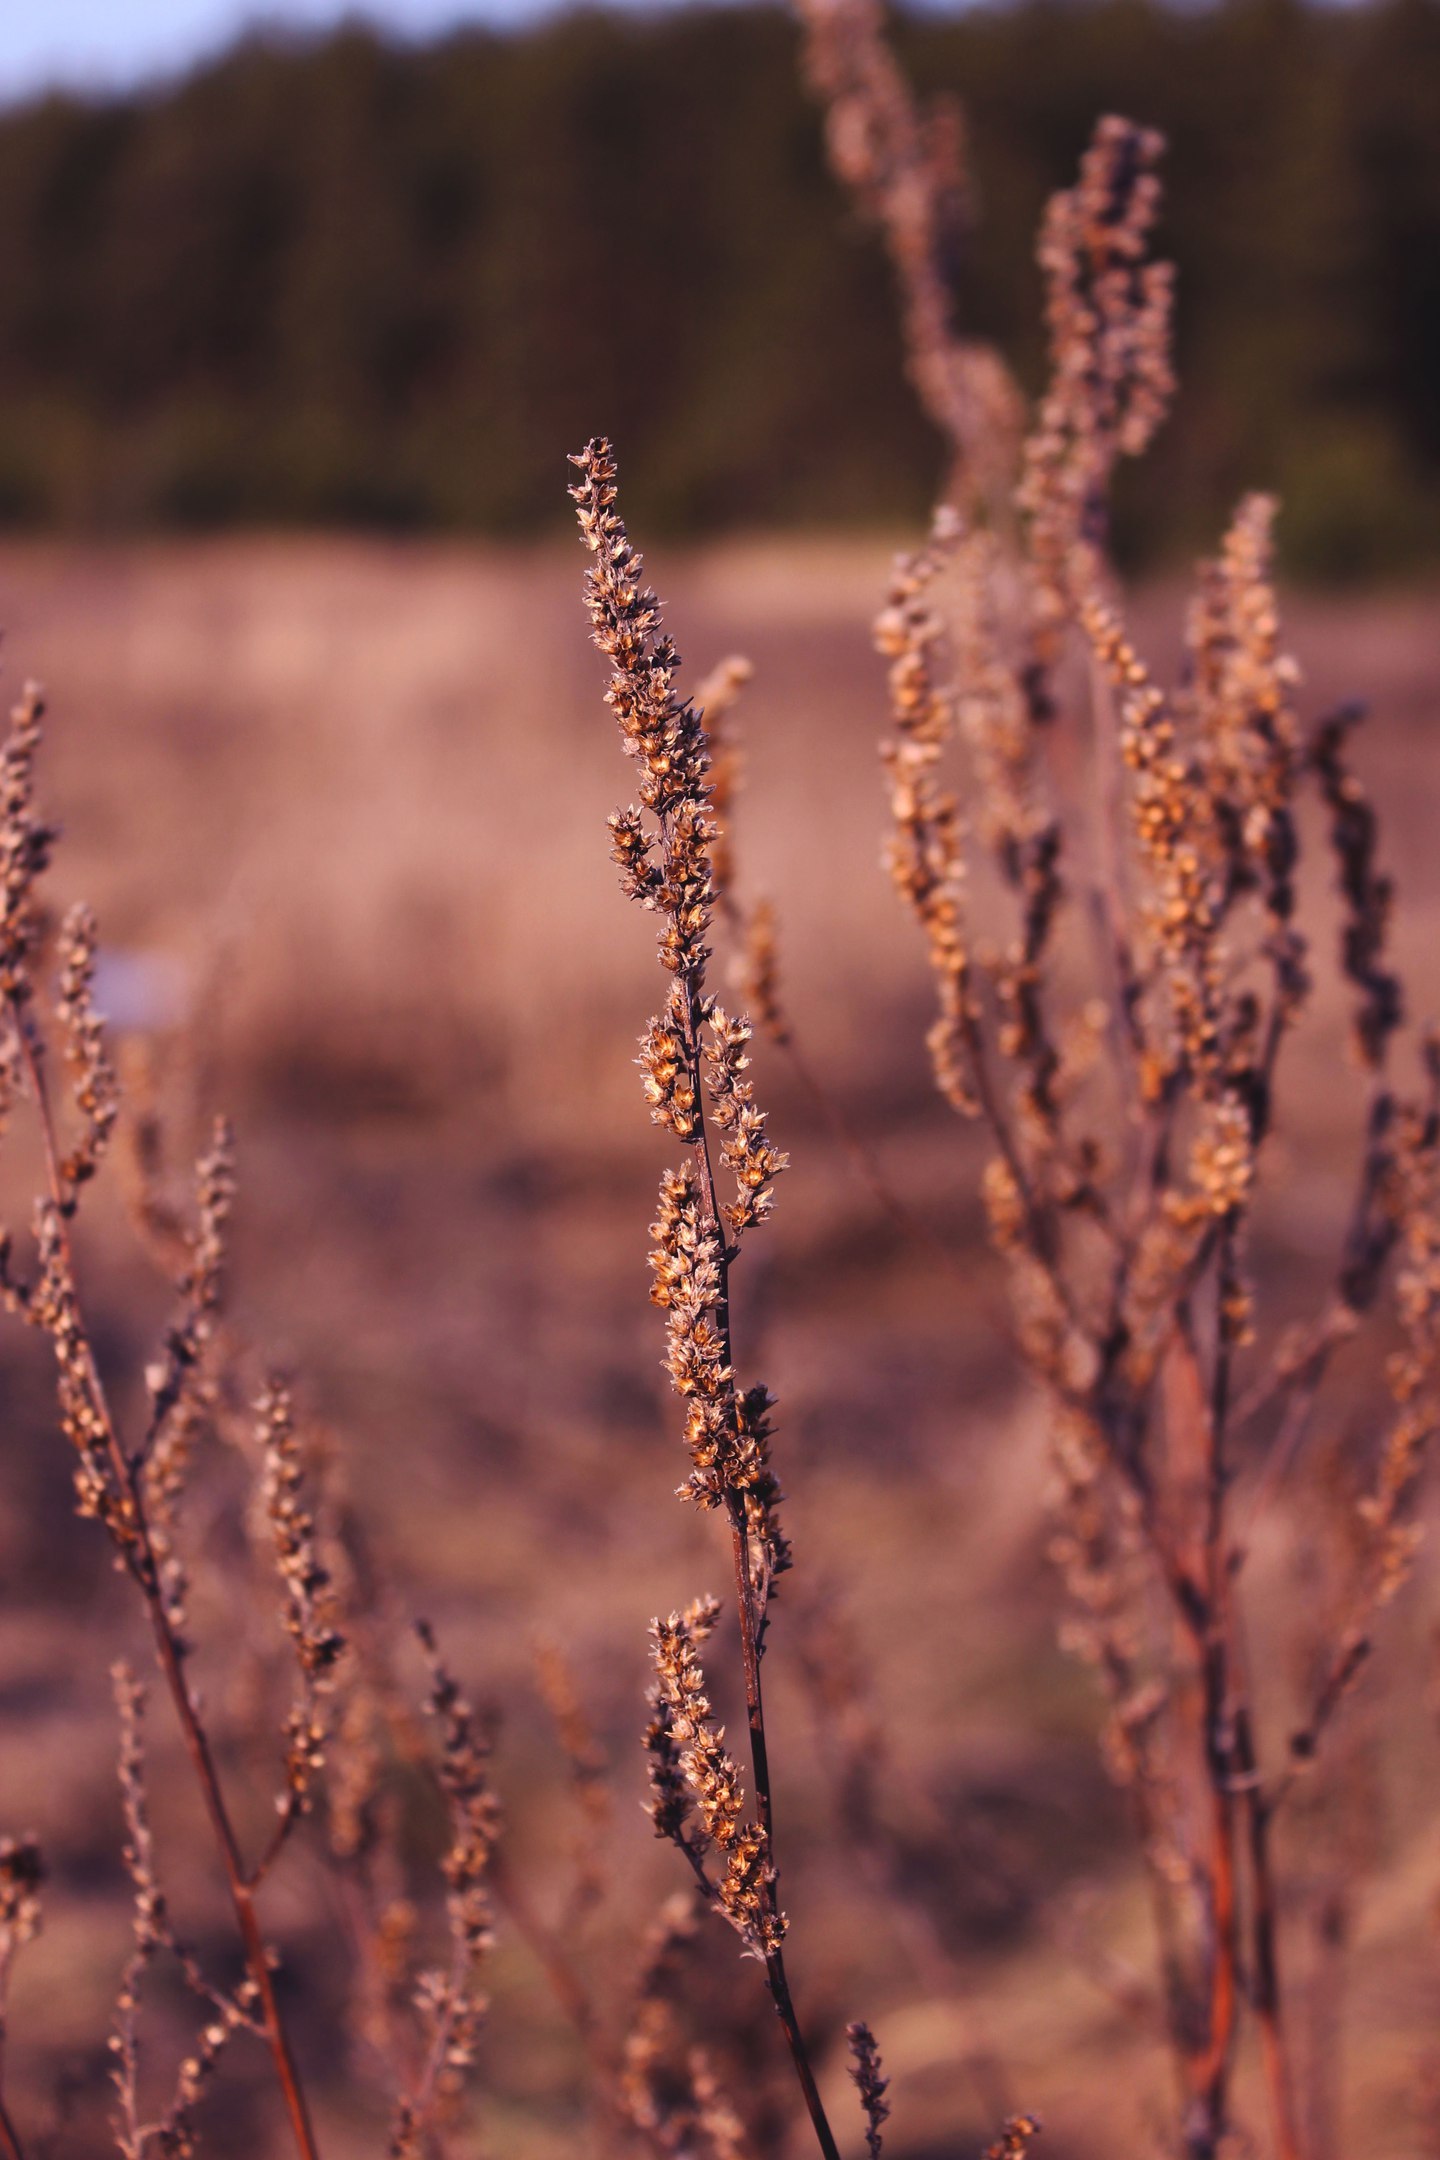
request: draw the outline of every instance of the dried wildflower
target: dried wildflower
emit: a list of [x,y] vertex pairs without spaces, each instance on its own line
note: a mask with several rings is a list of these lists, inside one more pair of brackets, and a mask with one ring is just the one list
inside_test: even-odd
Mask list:
[[119,1110],[119,1083],[105,1043],[103,1024],[93,1004],[97,933],[95,918],[89,909],[78,905],[66,918],[60,936],[62,971],[56,1015],[65,1031],[69,1061],[74,1075],[74,1100],[84,1123],[81,1138],[60,1166],[59,1176],[72,1208],[78,1188],[95,1174],[107,1148]]
[[1052,377],[1025,449],[1025,472],[1016,500],[1029,519],[1029,542],[1043,622],[1058,624],[1066,613],[1068,595],[1091,581],[1093,558],[1105,543],[1108,482],[1118,457],[1143,453],[1164,416],[1174,387],[1168,352],[1173,275],[1169,265],[1146,261],[1146,242],[1158,211],[1159,185],[1154,169],[1163,146],[1160,136],[1111,115],[1098,124],[1075,186],[1052,197],[1042,231],[1038,256],[1045,277]]
[[677,2156],[709,2155],[709,2160],[744,2160],[751,2150],[741,2119],[723,2088],[708,2049],[686,2042],[677,2006],[681,1957],[695,1934],[697,1920],[696,1899],[682,1893],[668,1900],[647,1934],[644,1957],[627,2020],[621,2050],[617,2094],[623,2116],[659,2153]]
[[[695,1862],[713,1847],[724,1867],[713,1894],[717,1907],[736,1929],[750,1954],[765,1960],[782,1941],[786,1922],[775,1901],[775,1876],[765,1829],[744,1819],[744,1796],[738,1767],[723,1745],[723,1729],[715,1724],[698,1650],[712,1632],[721,1613],[717,1600],[699,1599],[683,1613],[652,1622],[653,1654],[657,1678],[651,1697],[654,1715],[648,1740],[657,1833],[675,1839]],[[684,1779],[684,1792],[677,1783],[676,1770]]]
[[768,1143],[766,1113],[755,1106],[753,1085],[743,1077],[750,1063],[744,1048],[751,1038],[751,1028],[745,1020],[732,1020],[714,1004],[707,1015],[710,1038],[705,1047],[706,1076],[712,1104],[712,1120],[725,1136],[720,1158],[734,1175],[738,1191],[736,1202],[724,1205],[723,1214],[736,1243],[745,1230],[764,1220],[773,1207],[773,1181],[787,1165],[788,1158]]
[[0,753],[0,996],[14,1017],[32,993],[30,971],[40,922],[35,885],[47,866],[57,830],[38,817],[34,801],[34,764],[41,742],[45,703],[39,685],[27,683],[9,718],[9,730]]
[[[146,1372],[151,1408],[145,1451],[147,1458],[161,1445],[167,1422],[178,1408],[195,1409],[194,1380],[221,1309],[229,1225],[236,1193],[234,1136],[228,1121],[222,1118],[215,1121],[210,1144],[195,1166],[196,1228],[184,1236],[186,1259],[176,1287],[181,1301],[180,1312],[167,1330],[161,1353]],[[162,1489],[170,1473],[160,1470],[152,1479],[157,1492]],[[178,1497],[178,1485],[170,1500]]]
[[[642,768],[641,798],[656,827],[647,838],[640,812],[625,812],[611,825],[629,890],[663,916],[659,957],[676,981],[643,1039],[640,1064],[652,1116],[694,1151],[692,1164],[665,1174],[652,1239],[653,1299],[667,1311],[667,1368],[687,1407],[686,1436],[694,1467],[685,1489],[704,1506],[726,1505],[741,1533],[746,1521],[746,1493],[767,1479],[762,1440],[736,1386],[729,1343],[728,1270],[740,1234],[769,1213],[772,1182],[785,1160],[771,1145],[745,1073],[748,1025],[720,1013],[705,988],[706,943],[715,897],[711,849],[716,830],[710,804],[710,751],[701,714],[676,688],[679,657],[662,631],[658,601],[642,583],[642,565],[616,510],[615,461],[608,443],[595,440],[574,461],[584,477],[573,490],[583,539],[595,560],[585,582],[596,645],[613,663],[607,699],[620,722],[623,746]],[[708,1078],[712,1121],[724,1137],[721,1154],[740,1188],[735,1202],[722,1206],[715,1191],[703,1099]]]
[[1209,784],[1229,823],[1225,838],[1235,885],[1256,884],[1276,925],[1288,924],[1294,908],[1292,873],[1298,848],[1290,808],[1298,767],[1298,731],[1292,705],[1299,669],[1281,646],[1278,608],[1272,580],[1273,528],[1278,506],[1273,498],[1255,494],[1242,501],[1215,564],[1206,566],[1188,627],[1191,691]]
[[55,1358],[62,1428],[77,1455],[74,1481],[79,1514],[102,1522],[121,1553],[133,1560],[141,1560],[140,1535],[134,1496],[118,1470],[109,1420],[75,1289],[70,1255],[59,1208],[46,1200],[37,1207],[36,1234],[41,1276],[27,1304],[27,1316],[49,1334]]
[[501,1828],[500,1811],[489,1780],[488,1751],[473,1712],[441,1659],[432,1630],[422,1622],[417,1629],[431,1672],[429,1707],[440,1729],[439,1779],[450,1813],[452,1841],[444,1860],[451,1945],[450,1965],[421,1974],[415,1998],[427,2044],[421,2072],[397,2108],[388,2149],[392,2160],[411,2160],[420,2153],[437,2115],[455,2104],[471,2064],[486,2004],[477,1982],[493,1938],[492,1870]]
[[851,2059],[850,2074],[857,2087],[866,2123],[866,2141],[871,2160],[880,2160],[882,2149],[882,2126],[892,2110],[885,2096],[889,2081],[883,2076],[878,2046],[868,2024],[856,2020],[847,2026],[846,2033]]
[[680,1953],[693,1936],[697,1925],[694,1900],[683,1893],[669,1899],[647,1934],[644,1959],[622,2042],[618,2088],[621,2104],[629,2122],[666,2152],[684,2152],[694,2129],[689,2095],[671,2070],[678,2025],[675,2003]]
[[328,1572],[321,1561],[314,1518],[304,1500],[305,1474],[288,1385],[272,1375],[256,1405],[257,1437],[264,1464],[262,1496],[283,1593],[285,1625],[294,1647],[300,1682],[298,1697],[286,1717],[285,1791],[279,1804],[282,1822],[287,1825],[310,1808],[314,1780],[323,1763],[328,1724],[325,1699],[333,1685],[334,1668],[345,1646],[336,1623],[336,1601]]
[[[1313,775],[1328,808],[1345,909],[1341,966],[1355,990],[1361,1060],[1379,1076],[1402,1003],[1385,947],[1390,888],[1376,867],[1374,819],[1342,756],[1350,715],[1339,715],[1303,747],[1295,707],[1298,672],[1283,643],[1273,578],[1273,502],[1244,498],[1191,606],[1180,686],[1163,688],[1130,638],[1107,557],[1108,497],[1117,460],[1144,450],[1169,405],[1171,271],[1146,257],[1158,209],[1158,137],[1115,118],[1101,122],[1075,185],[1052,202],[1042,238],[1053,376],[1027,444],[1014,526],[1000,510],[965,530],[942,508],[929,547],[901,563],[875,632],[889,675],[890,876],[925,932],[941,1010],[929,1047],[941,1092],[991,1130],[983,1193],[994,1240],[1007,1260],[1020,1338],[1054,1405],[1061,1523],[1053,1546],[1074,1610],[1066,1638],[1096,1666],[1110,1702],[1104,1750],[1128,1794],[1166,1942],[1168,2019],[1189,2091],[1186,2151],[1214,2160],[1230,2132],[1229,2089],[1246,1971],[1281,2154],[1297,2154],[1283,2029],[1270,1823],[1278,1795],[1260,1775],[1236,1584],[1244,1554],[1231,1521],[1235,1424],[1282,1396],[1281,1457],[1305,1421],[1329,1352],[1372,1303],[1390,1253],[1403,1249],[1405,1349],[1392,1368],[1397,1416],[1363,1512],[1366,1581],[1295,1750],[1303,1756],[1366,1655],[1368,1620],[1409,1566],[1413,1485],[1435,1425],[1433,1316],[1440,1285],[1421,1164],[1434,1110],[1408,1119],[1377,1082],[1356,1203],[1331,1305],[1236,1406],[1235,1371],[1258,1325],[1245,1263],[1280,1048],[1308,992],[1308,946],[1297,924],[1298,792]],[[864,8],[807,6],[813,65],[830,103],[837,163],[883,215],[908,101]],[[1054,732],[1068,639],[1088,663],[1096,801],[1079,847],[1048,808],[1038,753]],[[995,951],[968,924],[960,803],[996,861],[1018,918],[1012,939]],[[941,780],[941,757],[958,733],[973,775],[962,795]],[[1074,989],[1088,941],[1105,996]],[[1014,2159],[1036,2127],[1018,2119],[994,2153]],[[1114,1121],[1113,1138],[1087,1123],[1097,1094]],[[1071,932],[1072,881],[1090,909]],[[954,564],[952,624],[941,574]]]
[[887,660],[893,739],[881,744],[881,757],[890,781],[893,828],[885,857],[893,884],[922,927],[938,992],[940,1016],[928,1039],[937,1084],[954,1108],[970,1116],[977,1108],[971,1059],[975,1017],[964,918],[965,869],[959,809],[954,795],[937,784],[934,769],[953,728],[954,700],[943,666],[944,626],[929,602],[929,590],[960,541],[961,527],[953,512],[939,511],[928,549],[897,561],[887,602],[874,627],[876,647]]

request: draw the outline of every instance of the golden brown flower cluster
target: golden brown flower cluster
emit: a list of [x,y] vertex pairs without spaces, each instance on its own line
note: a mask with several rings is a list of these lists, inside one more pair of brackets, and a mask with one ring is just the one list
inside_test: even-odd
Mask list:
[[[616,465],[609,442],[596,438],[573,460],[582,478],[572,490],[583,540],[593,559],[585,587],[595,642],[612,666],[607,701],[619,720],[623,746],[640,767],[639,801],[610,819],[611,843],[625,893],[661,917],[660,960],[673,980],[664,1007],[642,1038],[640,1065],[650,1114],[689,1149],[686,1161],[665,1171],[651,1237],[652,1298],[666,1313],[667,1370],[686,1408],[685,1434],[692,1467],[682,1491],[704,1507],[724,1510],[730,1530],[755,1801],[754,1820],[745,1819],[739,1770],[713,1721],[697,1651],[719,1612],[708,1600],[655,1625],[656,1685],[646,1737],[656,1829],[683,1851],[709,1903],[735,1927],[764,1972],[824,2160],[839,2158],[790,1995],[782,1948],[786,1922],[778,1901],[761,1673],[773,1586],[792,1558],[777,1515],[782,1495],[769,1461],[771,1396],[762,1385],[739,1386],[732,1347],[729,1272],[747,1235],[771,1212],[774,1179],[785,1167],[749,1080],[750,1024],[723,1011],[707,987],[708,935],[717,901],[710,749],[702,715],[677,689],[678,658],[616,507]],[[740,674],[733,666],[719,686],[722,702],[737,693]],[[738,770],[732,755],[722,770],[722,794],[732,795]],[[718,1171],[730,1172],[735,1197],[721,1200]],[[711,1851],[722,1863],[718,1882],[705,1869]]]
[[[780,1945],[787,1925],[774,1897],[775,1875],[765,1828],[745,1819],[741,1771],[724,1746],[724,1729],[716,1724],[706,1688],[698,1647],[710,1637],[721,1614],[718,1601],[707,1597],[651,1626],[656,1682],[651,1694],[652,1716],[645,1735],[652,1787],[651,1813],[658,1833],[681,1846],[717,1907],[740,1934],[748,1953],[764,1961]],[[713,1850],[722,1865],[721,1876],[712,1884],[705,1870],[706,1856]]]
[[39,686],[29,682],[11,713],[8,734],[0,756],[0,995],[7,1007],[7,1035],[20,1028],[18,1016],[31,992],[30,967],[41,922],[35,900],[35,884],[47,866],[56,831],[36,814],[34,799],[34,763],[40,746],[45,706]]
[[74,1081],[73,1096],[82,1121],[81,1135],[60,1166],[60,1180],[72,1209],[78,1188],[94,1175],[110,1141],[119,1109],[119,1087],[93,997],[98,928],[93,913],[82,905],[68,913],[60,934],[61,977],[55,1015],[63,1028]]
[[875,646],[887,660],[893,738],[881,744],[881,756],[890,782],[892,826],[886,858],[892,882],[923,928],[937,987],[939,1015],[928,1039],[937,1084],[952,1106],[968,1115],[977,1108],[969,1066],[969,1044],[974,1021],[964,914],[965,869],[959,806],[954,792],[938,783],[935,770],[953,729],[955,699],[938,661],[946,631],[929,598],[930,589],[959,544],[962,529],[954,512],[940,511],[927,549],[898,560],[886,605],[875,625]]
[[256,1405],[257,1437],[264,1466],[262,1496],[284,1598],[284,1617],[299,1669],[299,1692],[285,1720],[285,1790],[280,1803],[282,1821],[309,1810],[314,1781],[323,1765],[329,1721],[327,1700],[345,1643],[337,1625],[337,1604],[329,1573],[321,1560],[314,1518],[305,1500],[305,1471],[288,1385],[272,1375]]
[[1117,458],[1143,453],[1164,416],[1175,386],[1168,353],[1173,274],[1168,265],[1146,260],[1146,243],[1158,211],[1160,190],[1154,169],[1164,144],[1158,135],[1114,116],[1102,120],[1083,159],[1077,184],[1052,198],[1042,231],[1038,257],[1045,277],[1052,375],[1025,450],[1025,469],[1017,500],[1027,519],[1041,623],[1055,627],[1066,617],[1069,594],[1093,572],[1107,536],[1107,489]]
[[[664,1174],[652,1239],[653,1299],[667,1314],[667,1368],[687,1408],[686,1435],[693,1469],[684,1489],[704,1506],[724,1506],[755,1530],[751,1573],[767,1588],[788,1554],[775,1517],[780,1494],[768,1464],[768,1395],[736,1386],[729,1341],[728,1270],[744,1233],[766,1217],[785,1157],[771,1144],[747,1074],[749,1023],[726,1016],[704,986],[715,898],[709,747],[702,715],[675,687],[679,661],[616,507],[615,462],[608,443],[596,440],[574,460],[583,477],[573,490],[582,536],[594,559],[585,582],[595,642],[613,665],[607,700],[619,720],[623,745],[640,767],[640,805],[614,814],[609,826],[624,891],[661,916],[660,958],[676,980],[641,1043],[642,1086],[653,1118],[693,1151],[689,1162]],[[736,1198],[720,1201],[707,1128],[717,1133],[719,1160],[735,1178]],[[744,672],[731,662],[720,689],[722,697],[736,695]]]

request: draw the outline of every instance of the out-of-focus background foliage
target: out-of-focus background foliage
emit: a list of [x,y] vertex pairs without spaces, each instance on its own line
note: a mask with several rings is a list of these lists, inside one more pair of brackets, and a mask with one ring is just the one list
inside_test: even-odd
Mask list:
[[[747,6],[631,17],[584,12],[504,33],[475,29],[417,46],[357,26],[311,42],[256,35],[186,79],[116,97],[50,96],[0,114],[0,509],[11,525],[93,530],[284,523],[528,533],[556,522],[555,454],[603,424],[626,448],[633,513],[672,531],[915,518],[930,500],[939,454],[904,385],[887,274],[876,242],[845,215],[823,166],[820,123],[797,82],[796,29],[780,8]],[[1122,505],[1128,550],[1189,551],[1207,540],[1242,485],[1276,486],[1287,498],[1286,563],[1315,575],[1393,571],[1440,552],[1440,9],[1430,0],[1330,9],[1272,0],[1179,9],[1138,0],[1025,0],[901,23],[899,45],[919,85],[966,101],[977,223],[961,284],[967,323],[1000,341],[1034,387],[1042,360],[1033,236],[1045,195],[1068,176],[1097,111],[1119,108],[1170,135],[1165,245],[1180,265],[1183,408]]]

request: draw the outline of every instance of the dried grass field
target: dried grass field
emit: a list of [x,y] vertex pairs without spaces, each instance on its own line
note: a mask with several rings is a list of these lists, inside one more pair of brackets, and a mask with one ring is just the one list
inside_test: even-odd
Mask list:
[[[236,1331],[286,1368],[332,1448],[377,1583],[376,1612],[427,1613],[472,1699],[493,1712],[507,1879],[531,1916],[562,1932],[607,2018],[633,1990],[644,1930],[677,1873],[640,1811],[647,1622],[725,1578],[712,1524],[671,1497],[685,1469],[643,1286],[662,1139],[645,1125],[632,1061],[654,1001],[651,939],[615,888],[603,820],[628,791],[581,618],[578,550],[233,539],[210,544],[0,549],[8,681],[40,675],[52,699],[40,794],[62,825],[54,898],[91,900],[103,933],[98,1000],[152,1083],[180,1174],[218,1108],[234,1117],[240,1178],[230,1310]],[[880,1207],[782,1060],[762,1043],[756,1072],[790,1168],[763,1248],[737,1282],[736,1335],[779,1397],[776,1446],[797,1560],[778,1597],[771,1713],[792,1970],[834,2109],[850,2118],[840,2027],[863,2010],[883,2039],[899,2160],[979,2148],[1013,2107],[1041,2113],[1054,2160],[1161,2151],[1170,2075],[1138,1997],[1153,1960],[1141,1868],[1095,1746],[1103,1709],[1092,1675],[1058,1645],[1063,1599],[1047,1557],[1047,1410],[1023,1370],[976,1196],[984,1147],[930,1084],[924,958],[879,869],[884,678],[867,630],[887,578],[886,542],[789,539],[650,553],[690,680],[736,650],[756,667],[738,717],[747,770],[733,825],[741,882],[776,902],[788,999],[806,1054],[926,1236],[908,1236]],[[45,1342],[11,1319],[0,1336],[6,1470],[0,1497],[0,1829],[37,1832],[49,1861],[44,1932],[16,1967],[9,2017],[9,2098],[59,2160],[105,2147],[105,2038],[130,1936],[108,1663],[147,1658],[140,1621],[94,1524],[76,1521]],[[1326,1773],[1285,1822],[1292,2025],[1314,2123],[1309,2159],[1405,2160],[1440,2149],[1437,1583],[1426,1565],[1383,1621],[1383,1654],[1342,1714]],[[1440,592],[1289,601],[1306,719],[1355,694],[1372,707],[1356,751],[1400,889],[1394,939],[1416,1002],[1440,1014]],[[1361,1081],[1347,1054],[1345,1002],[1325,977],[1294,1039],[1250,1265],[1275,1313],[1305,1316],[1331,1276],[1349,1202]],[[502,1911],[477,2078],[484,2150],[519,2160],[606,2149],[580,2044],[529,1941]],[[379,2150],[362,2091],[365,2045],[338,2046],[352,1952],[338,1896],[291,1852],[270,1893],[296,2038],[333,2156]],[[251,1717],[273,1617],[232,1598],[246,1487],[220,1467],[191,1520],[197,1677],[256,1837],[270,1802]],[[764,2150],[803,2149],[764,1997],[727,1936],[689,1959],[685,1997],[744,2087]],[[167,1286],[138,1253],[108,1169],[77,1236],[98,1355],[125,1406],[167,1311]],[[227,1961],[226,1913],[164,1704],[155,1703],[150,1794],[178,1928]],[[284,2150],[259,2048],[248,2050],[206,2120],[213,2151],[261,2158]],[[606,1767],[577,1793],[536,1676],[542,1644],[564,1653]],[[1287,1528],[1283,1491],[1261,1554],[1260,1607],[1302,1615],[1319,1561]],[[1331,1415],[1363,1435],[1382,1387],[1373,1344],[1340,1361]],[[1132,611],[1141,643],[1169,663],[1180,647],[1179,590],[1148,588]],[[21,1142],[4,1156],[2,1220],[23,1227],[35,1165]],[[1272,1666],[1254,1675],[1264,1719],[1283,1732],[1300,1675]],[[1339,922],[1322,852],[1306,897],[1317,945]],[[855,1840],[855,1763],[870,1765],[883,1835]],[[158,2051],[179,2032],[180,2000],[158,1982]],[[1059,741],[1056,764],[1090,785],[1083,745]],[[1237,2114],[1263,2112],[1247,2052]],[[403,1834],[424,1850],[434,1831],[417,1800]]]

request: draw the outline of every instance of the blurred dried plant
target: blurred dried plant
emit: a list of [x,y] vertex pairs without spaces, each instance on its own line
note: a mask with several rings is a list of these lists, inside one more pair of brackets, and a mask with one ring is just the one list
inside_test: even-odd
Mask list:
[[[379,1731],[395,1714],[386,1645],[376,1639],[374,1600],[333,1498],[334,1464],[298,1418],[288,1381],[272,1373],[258,1387],[246,1376],[257,1360],[222,1317],[228,1231],[235,1196],[234,1139],[220,1120],[196,1167],[193,1218],[165,1190],[164,1137],[141,1060],[130,1059],[135,1114],[130,1117],[94,999],[97,925],[82,907],[55,925],[40,891],[56,834],[35,805],[35,762],[42,741],[43,699],[30,685],[13,711],[0,756],[0,1119],[29,1110],[44,1176],[27,1267],[9,1234],[0,1234],[0,1296],[7,1311],[48,1335],[54,1354],[61,1427],[73,1450],[77,1511],[100,1524],[140,1600],[157,1664],[203,1804],[244,1960],[239,1981],[222,1986],[174,1930],[150,1823],[142,1726],[146,1693],[123,1661],[114,1668],[126,1861],[132,1887],[133,1947],[119,1983],[112,2043],[116,2147],[129,2160],[198,2150],[197,2111],[232,2039],[252,2034],[268,2047],[295,2149],[313,2156],[317,2140],[276,1977],[280,1957],[259,1916],[260,1895],[323,1793],[333,1867],[351,1873],[358,1945],[357,2023],[370,2021],[384,2080],[399,2094],[392,2150],[430,2153],[438,2120],[452,2109],[483,2006],[474,1981],[490,1939],[487,1881],[499,1824],[473,1720],[426,1636],[440,1739],[435,1773],[454,1826],[443,1868],[451,1950],[445,1970],[412,1971],[418,1911],[393,1895],[369,1927],[365,1892],[396,1832],[384,1802],[386,1762]],[[273,1612],[289,1642],[289,1704],[273,1716],[263,1696],[256,1716],[280,1766],[272,1829],[253,1857],[246,1857],[224,1748],[192,1676],[196,1642],[184,1513],[199,1453],[239,1460],[250,1492],[253,1572],[224,1587],[234,1611]],[[101,1372],[79,1285],[73,1236],[83,1197],[118,1134],[139,1238],[176,1287],[177,1309],[143,1375],[143,1413],[124,1431]],[[142,2101],[142,1989],[161,1952],[175,1964],[200,2023],[157,2107]],[[40,1856],[33,1839],[0,1842],[0,2038],[10,1964],[39,1926]],[[404,2061],[395,1996],[413,1997],[420,2051],[411,2069]],[[0,2145],[18,2160],[26,2145],[0,2096]],[[51,1079],[60,1058],[70,1077],[68,1113]],[[227,1565],[210,1553],[207,1574]]]
[[[1108,550],[1110,487],[1118,462],[1145,450],[1169,403],[1171,270],[1147,254],[1159,202],[1157,136],[1116,118],[1100,123],[1075,185],[1053,200],[1041,238],[1053,372],[1008,483],[1009,513],[996,513],[996,462],[932,388],[939,310],[912,297],[937,281],[944,186],[871,9],[844,3],[802,8],[838,171],[883,225],[910,292],[905,319],[916,384],[967,467],[922,550],[901,560],[875,638],[889,669],[890,876],[923,932],[939,1002],[929,1045],[937,1088],[994,1143],[984,1191],[993,1239],[1008,1267],[1021,1342],[1052,1403],[1058,1514],[1053,1550],[1073,1604],[1066,1638],[1095,1665],[1109,1697],[1105,1758],[1128,1793],[1157,1911],[1167,2026],[1183,2075],[1182,2143],[1191,2160],[1212,2160],[1237,2128],[1231,2091],[1242,2018],[1256,2019],[1280,2160],[1304,2152],[1286,2017],[1276,1831],[1286,1802],[1370,1652],[1374,1623],[1410,1571],[1414,1491],[1437,1418],[1437,1050],[1425,1040],[1410,1093],[1390,1073],[1403,1000],[1386,945],[1390,882],[1377,870],[1375,820],[1345,754],[1353,710],[1304,725],[1272,587],[1272,501],[1247,497],[1201,581],[1187,619],[1185,673],[1174,691],[1160,686],[1130,639]],[[1247,1261],[1284,1047],[1309,993],[1310,943],[1299,924],[1300,802],[1312,790],[1327,814],[1345,915],[1339,964],[1354,993],[1353,1049],[1368,1086],[1354,1211],[1329,1302],[1310,1326],[1268,1338]],[[1249,1675],[1277,1646],[1250,1642],[1242,1577],[1259,1515],[1308,1445],[1329,1360],[1372,1309],[1393,1260],[1400,1348],[1389,1361],[1394,1412],[1355,1501],[1348,1582],[1289,1733],[1261,1731]],[[990,852],[1013,913],[1002,943],[976,925],[968,872],[975,846]],[[1086,727],[1094,800],[1077,801],[1065,738]],[[957,741],[969,761],[960,787],[942,769]],[[957,373],[969,351],[946,332]]]

